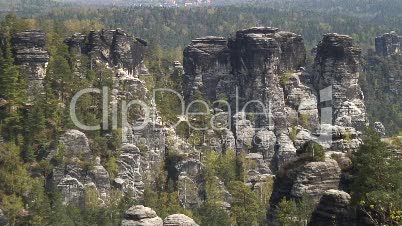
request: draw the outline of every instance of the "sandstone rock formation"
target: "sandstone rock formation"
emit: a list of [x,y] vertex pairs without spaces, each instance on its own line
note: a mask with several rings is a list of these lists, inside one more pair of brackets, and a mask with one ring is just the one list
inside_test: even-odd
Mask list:
[[157,216],[156,212],[150,208],[149,207],[145,207],[141,205],[137,205],[139,206],[134,206],[129,209],[125,212],[124,218],[121,223],[121,226],[163,226],[163,222],[161,218]]
[[57,154],[53,154],[53,158],[56,155],[62,155],[63,161],[57,166],[53,170],[51,181],[54,184],[60,189],[64,199],[64,203],[73,205],[82,206],[85,204],[85,193],[90,189],[94,189],[97,193],[99,199],[102,203],[107,201],[111,189],[109,173],[106,170],[101,164],[100,158],[93,155],[90,149],[88,139],[84,133],[76,130],[68,130],[60,139],[61,146],[58,151],[56,149]]
[[141,205],[137,205],[130,208],[125,212],[124,218],[121,223],[121,226],[199,226],[194,221],[194,220],[183,214],[174,214],[167,217],[163,220],[159,217],[157,215],[155,211],[148,207],[145,207]]
[[64,41],[69,47],[71,53],[88,55],[93,62],[101,62],[112,68],[116,67],[124,69],[124,76],[132,76],[136,77],[141,74],[148,74],[146,67],[144,66],[143,59],[146,52],[147,43],[143,40],[139,39],[127,34],[122,30],[119,29],[115,30],[110,30],[92,31],[87,35],[77,33]]
[[140,150],[135,145],[131,144],[124,144],[121,149],[121,153],[117,161],[119,168],[119,172],[117,176],[114,180],[114,183],[118,188],[127,193],[133,194],[135,198],[141,197],[144,189],[144,184],[142,180],[141,167],[141,161]]
[[174,214],[165,218],[163,222],[163,226],[197,226],[199,225],[195,223],[194,220],[183,214]]
[[397,54],[401,54],[401,48],[402,36],[398,36],[395,31],[390,31],[392,32],[388,33],[376,37],[375,41],[375,45],[376,53],[381,56],[389,56]]
[[[275,179],[274,187],[270,202],[271,208],[275,209],[277,205],[283,198],[300,200],[304,196],[306,195],[312,199],[318,204],[321,198],[326,191],[332,189],[338,190],[340,185],[341,177],[341,170],[338,164],[335,160],[327,160],[324,162],[307,162],[304,160],[296,160],[296,161],[289,163],[279,171]],[[275,222],[275,211],[270,211],[268,219],[271,223]]]
[[11,39],[11,45],[15,60],[15,64],[20,66],[21,74],[27,79],[28,83],[28,95],[31,96],[41,91],[42,87],[42,82],[46,74],[47,67],[49,60],[49,54],[46,48],[46,35],[44,31],[38,30],[29,30],[14,34]]
[[[270,165],[275,154],[274,145],[277,139],[288,134],[288,122],[285,109],[285,97],[281,84],[281,77],[288,71],[294,71],[304,65],[306,52],[301,36],[287,32],[282,32],[275,28],[260,27],[238,31],[235,38],[229,40],[222,37],[206,37],[197,39],[184,50],[184,94],[187,101],[192,100],[195,96],[200,95],[205,99],[212,102],[216,100],[227,100],[231,106],[233,121],[232,130],[235,138],[237,151],[246,151],[253,148],[263,154],[264,160]],[[237,101],[241,110],[244,106],[249,114],[242,112],[234,112]],[[258,140],[258,144],[254,144],[254,140]],[[245,104],[250,101],[254,103]]]
[[326,226],[330,225],[341,226],[346,226],[353,225],[352,217],[352,213],[350,205],[351,203],[351,199],[350,195],[345,192],[337,190],[327,190],[323,195],[315,211],[314,211],[311,219],[309,225],[314,226]]
[[[319,93],[319,103],[323,104],[330,101],[332,104],[332,124],[345,127],[355,127],[359,132],[363,130],[367,122],[363,93],[358,82],[361,71],[361,50],[355,46],[351,37],[337,34],[326,34],[323,39],[319,44],[317,48],[317,56],[315,60],[315,64],[316,72],[314,80],[315,87]],[[322,115],[320,117],[326,117]]]

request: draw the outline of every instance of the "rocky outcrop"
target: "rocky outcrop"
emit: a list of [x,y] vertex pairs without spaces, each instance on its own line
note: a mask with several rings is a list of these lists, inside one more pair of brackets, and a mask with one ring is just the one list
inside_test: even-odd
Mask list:
[[159,217],[157,215],[155,211],[148,207],[145,207],[141,205],[137,205],[130,208],[125,212],[124,218],[121,223],[121,226],[198,226],[194,220],[183,214],[174,214],[167,217],[163,220]]
[[339,226],[345,226],[354,225],[352,218],[352,213],[350,203],[351,205],[351,199],[350,195],[345,192],[337,190],[327,190],[323,195],[316,209],[313,213],[309,225],[312,226],[326,226],[330,225]]
[[144,190],[144,184],[142,179],[141,168],[141,154],[139,148],[132,144],[126,144],[122,146],[120,155],[118,158],[117,162],[119,166],[119,172],[117,176],[114,180],[114,184],[123,191],[128,194],[132,194],[136,199],[141,198]]
[[[288,135],[288,122],[285,109],[286,103],[281,81],[287,72],[294,71],[304,65],[306,54],[303,40],[300,36],[293,33],[280,31],[276,28],[264,27],[259,27],[237,31],[235,38],[229,40],[221,37],[206,37],[197,39],[184,50],[184,60],[185,80],[183,85],[185,98],[188,101],[200,96],[208,101],[223,100],[228,101],[232,111],[232,129],[237,151],[248,151],[252,149],[257,150],[264,156],[264,160],[270,165],[275,154],[274,145],[277,139],[283,134]],[[245,112],[234,112],[235,108],[240,111],[244,107]],[[311,94],[305,90],[306,95]],[[310,107],[305,110],[311,111]],[[289,145],[294,146],[290,141]]]
[[401,54],[401,48],[402,36],[397,35],[395,31],[390,31],[392,32],[388,33],[376,37],[375,41],[375,45],[376,53],[381,56],[389,56],[397,54]]
[[196,224],[194,220],[183,214],[174,214],[165,218],[163,222],[163,226],[198,226],[198,224]]
[[223,91],[224,79],[229,76],[230,68],[230,51],[228,47],[228,39],[221,37],[206,37],[195,39],[184,51],[183,65],[185,72],[183,84],[185,99],[190,100],[195,96],[197,91],[201,93],[202,96],[209,100],[215,101],[220,93],[225,93]]
[[31,96],[41,91],[43,87],[42,82],[46,75],[46,72],[49,60],[49,54],[46,48],[46,35],[44,31],[38,30],[30,30],[26,31],[20,32],[14,34],[11,39],[11,46],[15,61],[15,64],[20,66],[21,74],[27,79],[28,83],[28,95]]
[[[323,162],[307,162],[301,159],[289,163],[279,171],[275,179],[274,187],[270,202],[271,207],[275,209],[277,205],[283,198],[300,200],[305,194],[317,203],[319,202],[325,191],[332,189],[338,189],[340,184],[341,170],[338,164],[335,160],[327,160]],[[269,216],[270,221],[275,221],[274,212]]]
[[121,226],[163,226],[163,222],[161,218],[157,216],[156,212],[150,208],[149,207],[145,207],[141,205],[137,205],[139,206],[134,206],[128,209],[125,213],[124,218],[121,223]]
[[91,154],[91,151],[89,147],[89,141],[85,134],[83,132],[76,130],[69,130],[61,137],[60,142],[63,145],[64,149],[64,154],[69,157],[84,157],[89,158]]
[[[355,46],[351,37],[337,34],[326,34],[317,47],[317,55],[315,61],[315,68],[316,72],[314,80],[315,87],[319,94],[319,103],[324,104],[331,101],[332,109],[332,120],[331,124],[346,127],[353,127],[360,132],[365,128],[367,121],[363,92],[358,82],[361,71],[361,50]],[[321,117],[329,117],[327,116],[321,115]]]
[[178,186],[179,198],[183,206],[187,208],[192,209],[199,208],[202,202],[202,189],[204,185],[204,181],[203,179],[205,168],[204,164],[202,164],[199,160],[191,159],[191,158],[179,162],[175,167],[179,173],[178,182]]
[[51,181],[61,192],[64,198],[64,203],[79,206],[85,206],[85,193],[91,189],[97,193],[100,203],[102,204],[108,200],[111,189],[109,173],[107,171],[101,164],[101,160],[99,157],[95,157],[89,147],[89,141],[85,134],[76,130],[68,130],[60,139],[60,147],[51,156],[52,159],[60,155],[62,159],[60,162],[53,170]]
[[89,34],[85,35],[77,33],[64,41],[69,46],[70,52],[76,55],[84,54],[90,57],[92,63],[100,62],[112,68],[116,67],[123,69],[122,75],[129,77],[136,77],[141,74],[149,74],[143,62],[146,53],[147,43],[143,40],[134,37],[119,29],[116,30],[111,30],[91,31]]
[[7,217],[6,217],[1,209],[0,210],[0,226],[8,226],[8,221]]

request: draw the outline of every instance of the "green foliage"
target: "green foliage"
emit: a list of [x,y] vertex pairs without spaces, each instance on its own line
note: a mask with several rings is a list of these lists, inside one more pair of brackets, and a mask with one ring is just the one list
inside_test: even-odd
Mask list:
[[325,153],[326,151],[324,147],[317,143],[313,141],[309,141],[303,145],[301,149],[302,151],[302,158],[305,158],[310,160],[311,161],[317,161],[315,162],[325,161]]
[[402,185],[399,179],[402,175],[402,165],[399,157],[395,155],[387,149],[387,145],[381,139],[375,131],[367,131],[364,140],[364,144],[360,147],[359,151],[354,154],[353,158],[353,162],[355,173],[355,179],[352,187],[354,203],[358,206],[361,211],[365,213],[374,224],[381,225],[401,225],[402,213]]
[[109,172],[109,177],[110,175],[111,179],[114,179],[117,175],[119,171],[119,167],[117,163],[116,158],[113,156],[111,156],[108,160],[105,165],[106,170]]
[[264,222],[265,218],[266,208],[257,197],[256,193],[253,191],[242,182],[238,181],[232,181],[229,186],[229,190],[232,195],[231,212],[231,217],[234,223],[239,226],[247,226],[258,225]]
[[290,71],[285,71],[287,72],[284,72],[280,78],[280,81],[279,82],[282,87],[284,87],[289,84],[290,79],[294,72]]
[[297,202],[294,200],[288,200],[285,198],[282,199],[278,205],[276,211],[276,215],[280,226],[304,226],[308,223],[315,208],[315,204],[313,200],[306,194],[304,194],[299,202]]
[[4,209],[5,213],[9,220],[10,225],[13,226],[17,224],[18,223],[18,219],[21,215],[23,207],[24,207],[23,204],[22,198],[14,194],[10,195],[3,196],[2,205]]
[[227,185],[232,181],[235,181],[237,178],[237,157],[235,151],[231,150],[227,150],[224,154],[220,155],[213,151],[206,152],[203,157],[203,163],[206,164],[207,172],[207,176],[210,177],[216,176],[219,178]]
[[396,134],[402,130],[402,107],[401,102],[402,96],[400,92],[396,91],[398,86],[394,81],[402,79],[402,62],[400,57],[389,57],[385,58],[374,55],[367,55],[364,67],[364,74],[360,77],[362,88],[365,94],[365,102],[368,113],[369,119],[372,122],[381,121],[387,129],[386,132],[390,135]]

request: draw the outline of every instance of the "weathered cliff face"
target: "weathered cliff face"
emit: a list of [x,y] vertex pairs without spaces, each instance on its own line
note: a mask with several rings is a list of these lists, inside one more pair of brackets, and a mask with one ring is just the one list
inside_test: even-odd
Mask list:
[[90,149],[88,139],[84,133],[76,130],[69,130],[60,138],[61,148],[52,155],[61,155],[62,161],[58,166],[54,168],[51,180],[52,183],[59,188],[64,198],[64,203],[80,206],[85,206],[85,195],[90,189],[96,192],[101,202],[107,202],[111,189],[109,173],[106,170],[101,164],[100,158],[93,155]]
[[28,31],[20,32],[13,35],[11,39],[11,45],[15,60],[15,64],[20,66],[21,74],[27,79],[28,83],[28,95],[31,96],[41,91],[42,87],[42,81],[46,75],[46,71],[49,60],[49,54],[46,48],[46,36],[45,32],[38,30],[30,30]]
[[392,32],[388,33],[376,37],[375,41],[375,45],[376,53],[381,56],[389,56],[399,54],[401,54],[401,48],[402,36],[398,36],[395,31],[390,31]]
[[[229,102],[232,112],[227,113],[232,118],[232,129],[236,148],[239,152],[251,148],[264,155],[264,161],[273,167],[275,151],[274,145],[293,146],[292,142],[288,142],[291,138],[285,139],[289,134],[288,130],[289,124],[287,117],[285,97],[281,83],[282,77],[304,65],[306,51],[301,37],[293,33],[279,31],[275,28],[260,27],[238,31],[235,38],[228,40],[221,37],[208,37],[196,39],[184,52],[184,92],[186,101],[192,100],[197,93],[208,101],[225,100]],[[249,114],[235,111],[237,106],[241,110],[244,106]],[[287,155],[292,151],[287,150]],[[255,140],[260,141],[255,144]]]
[[118,68],[123,69],[122,75],[129,77],[136,77],[142,74],[149,74],[143,62],[146,51],[147,43],[144,41],[127,34],[122,30],[119,29],[115,30],[110,30],[92,31],[87,35],[77,33],[64,41],[69,47],[71,53],[78,54],[82,54],[86,55],[90,58],[92,63],[96,63],[97,62],[102,63],[112,68]]
[[319,102],[323,103],[327,101],[332,101],[332,124],[347,127],[353,127],[360,131],[364,130],[367,120],[363,93],[358,82],[361,72],[361,50],[355,46],[351,37],[337,34],[327,34],[318,45],[317,50],[317,55],[315,61],[315,68],[316,72],[314,80],[315,87],[319,92]]
[[303,162],[305,163],[295,162],[288,165],[279,172],[276,179],[273,193],[271,199],[271,206],[275,206],[283,197],[289,198],[300,199],[303,195],[307,194],[317,202],[317,204],[324,192],[330,189],[338,189],[340,181],[341,171],[336,160],[328,160],[324,162]]
[[183,85],[185,97],[187,100],[191,100],[197,92],[200,92],[202,96],[212,101],[216,100],[219,94],[224,94],[223,87],[224,89],[224,80],[228,77],[231,70],[230,65],[230,51],[228,47],[228,40],[222,37],[205,37],[196,39],[184,50],[183,66],[186,73],[183,80],[184,84]]
[[124,144],[121,149],[121,153],[117,161],[119,168],[119,172],[117,176],[114,180],[114,184],[123,191],[128,194],[132,194],[137,199],[141,197],[143,193],[144,189],[144,184],[142,179],[141,160],[140,150],[136,146],[132,144]]

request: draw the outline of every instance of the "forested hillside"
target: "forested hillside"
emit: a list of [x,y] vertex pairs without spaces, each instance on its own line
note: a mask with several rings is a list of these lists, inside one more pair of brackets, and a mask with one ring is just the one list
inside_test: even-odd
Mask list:
[[[0,226],[73,226],[96,225],[101,226],[134,225],[167,226],[177,225],[196,226],[329,226],[398,226],[402,224],[402,166],[400,157],[402,148],[402,83],[402,28],[402,1],[358,0],[290,0],[214,1],[208,7],[161,7],[157,6],[127,7],[124,0],[100,6],[91,1],[20,0],[16,1],[0,0]],[[269,107],[269,112],[260,115],[261,106],[253,105],[254,101]],[[190,114],[183,116],[181,101],[189,107]],[[247,111],[232,112],[231,107],[245,107]],[[170,93],[152,93],[157,89],[169,89]],[[77,120],[86,125],[96,129],[89,129],[77,125]],[[82,91],[86,92],[76,102],[74,96]],[[145,122],[143,129],[135,127]]]

